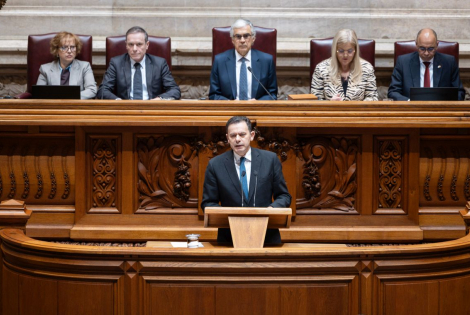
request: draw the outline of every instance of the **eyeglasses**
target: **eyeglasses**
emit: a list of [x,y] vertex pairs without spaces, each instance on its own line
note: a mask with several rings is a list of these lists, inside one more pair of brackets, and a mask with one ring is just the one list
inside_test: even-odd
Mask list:
[[342,54],[352,55],[355,51],[354,49],[342,50],[344,49],[339,49],[338,51],[337,49],[337,53]]
[[246,40],[250,38],[252,38],[250,37],[254,34],[245,33],[247,34],[236,34],[232,37],[235,39],[239,41],[243,38]]
[[426,52],[431,53],[435,50],[435,47],[428,47],[428,48],[420,46],[421,47],[418,47],[419,50],[424,53],[424,52],[428,51]]
[[62,52],[65,52],[69,50],[72,52],[75,52],[76,50],[76,46],[63,46],[59,48]]

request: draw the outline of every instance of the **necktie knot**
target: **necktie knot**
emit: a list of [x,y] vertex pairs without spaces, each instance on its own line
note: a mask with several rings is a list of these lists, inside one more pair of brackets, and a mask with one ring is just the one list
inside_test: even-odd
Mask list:
[[135,67],[136,69],[140,69],[141,65],[140,63],[135,63]]
[[425,68],[429,68],[430,62],[423,62],[423,64],[427,67]]

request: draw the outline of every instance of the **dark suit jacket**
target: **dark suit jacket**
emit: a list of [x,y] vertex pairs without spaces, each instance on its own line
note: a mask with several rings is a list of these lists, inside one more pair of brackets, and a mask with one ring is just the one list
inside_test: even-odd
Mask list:
[[[403,55],[398,57],[397,62],[392,74],[392,80],[388,92],[388,97],[397,100],[407,101],[410,97],[410,87],[420,87],[420,72],[419,55],[417,51],[409,54]],[[436,52],[433,62],[433,87],[459,87],[459,100],[464,100],[465,96],[465,92],[459,74],[459,69],[456,61],[454,57],[449,55]]]
[[[249,199],[243,201],[245,207],[266,207],[271,206],[275,208],[282,208],[289,207],[291,202],[291,196],[288,192],[286,184],[283,176],[281,163],[274,152],[251,148],[252,152],[252,160],[249,190]],[[203,191],[203,197],[201,205],[203,210],[207,207],[221,206],[224,207],[242,207],[242,195],[241,184],[234,163],[234,155],[232,150],[231,150],[211,159],[206,169]],[[280,243],[280,238],[279,229],[268,229],[265,240],[266,243]],[[218,242],[232,242],[230,231],[229,229],[219,229],[218,238]]]
[[[129,55],[127,53],[111,59],[109,66],[104,76],[103,81],[98,91],[97,99],[129,99],[132,84],[131,71],[131,64]],[[156,97],[180,99],[181,95],[180,89],[173,78],[165,59],[152,55],[146,54],[146,72],[147,88],[150,100]]]
[[[211,72],[209,98],[212,100],[232,100],[236,99],[237,93],[236,70],[236,60],[235,49],[231,49],[215,56]],[[278,89],[277,83],[276,70],[272,56],[257,50],[251,48],[251,67],[254,74],[261,82],[276,100]],[[253,76],[252,81],[252,98],[259,100],[273,100]]]

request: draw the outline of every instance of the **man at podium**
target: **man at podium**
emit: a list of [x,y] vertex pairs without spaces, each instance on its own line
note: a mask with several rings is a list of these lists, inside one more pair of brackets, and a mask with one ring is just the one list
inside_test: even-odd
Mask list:
[[[226,207],[261,207],[286,208],[290,206],[291,196],[288,191],[282,171],[282,166],[275,153],[250,147],[250,142],[255,138],[250,119],[244,116],[233,116],[226,124],[226,137],[232,149],[211,159],[206,169],[201,206],[203,210],[207,207],[221,206]],[[279,229],[267,229],[265,243],[276,244],[281,243]],[[232,242],[230,229],[219,228],[217,242]]]

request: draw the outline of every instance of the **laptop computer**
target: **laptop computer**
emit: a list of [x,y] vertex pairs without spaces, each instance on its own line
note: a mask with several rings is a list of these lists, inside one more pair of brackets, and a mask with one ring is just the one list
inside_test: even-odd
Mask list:
[[32,85],[32,98],[35,99],[80,99],[80,85]]
[[427,88],[421,87],[410,87],[410,100],[413,101],[458,101],[458,94],[459,90],[458,87],[425,87]]

